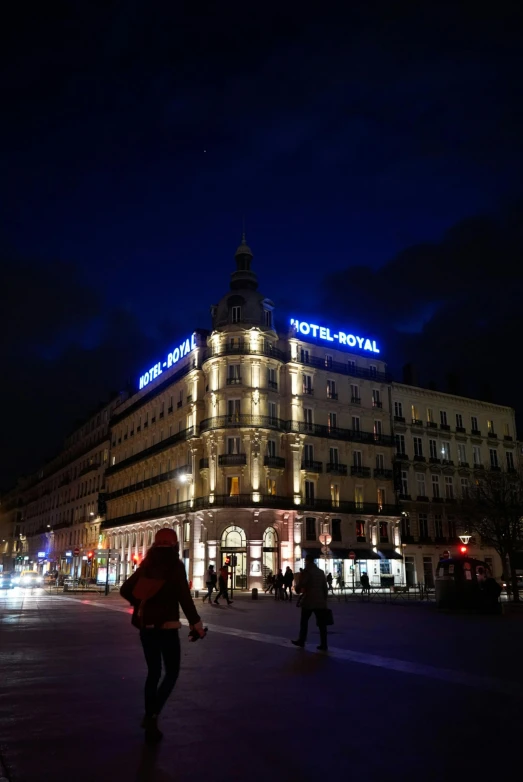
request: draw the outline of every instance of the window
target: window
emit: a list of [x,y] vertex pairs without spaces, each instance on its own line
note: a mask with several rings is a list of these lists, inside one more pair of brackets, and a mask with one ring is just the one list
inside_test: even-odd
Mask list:
[[482,465],[481,464],[481,451],[480,446],[473,446],[473,462],[474,466]]
[[316,518],[306,517],[306,540],[311,541],[316,541]]
[[512,472],[515,468],[514,467],[514,462],[513,453],[507,450],[506,455],[506,463],[507,469]]
[[433,497],[435,498],[439,498],[440,496],[440,487],[439,476],[437,475],[432,475],[432,489]]
[[401,471],[401,495],[406,496],[409,494],[408,485],[408,475],[407,471]]
[[510,437],[510,430],[509,425],[508,423],[504,423],[503,427],[503,431],[504,437]]
[[390,560],[386,559],[381,559],[380,562],[380,574],[381,576],[386,575],[390,575],[391,573],[391,564]]
[[227,454],[240,454],[241,452],[240,441],[240,437],[227,437]]
[[488,420],[487,423],[487,429],[489,434],[493,434],[495,432],[494,423],[492,420]]
[[445,495],[447,499],[454,499],[454,491],[453,476],[445,476]]
[[401,520],[401,533],[402,537],[409,537],[411,534],[410,521],[410,517],[407,515],[402,515]]
[[331,447],[329,450],[329,460],[331,465],[336,467],[339,463],[339,449],[335,447]]
[[271,423],[277,420],[277,406],[275,402],[269,402],[268,404],[268,408],[269,418],[271,419]]
[[238,384],[241,382],[241,378],[240,363],[233,363],[228,365],[227,385]]
[[434,418],[433,409],[431,408],[427,408],[426,415],[427,413],[427,423],[432,423],[434,422]]
[[397,401],[395,402],[394,403],[394,413],[395,417],[400,418],[404,417],[403,416],[403,412],[402,403]]
[[358,450],[354,450],[356,451],[353,451],[353,463],[354,467],[359,468],[363,467],[362,466],[362,452]]
[[425,475],[422,473],[417,473],[416,476],[417,496],[422,496],[422,497],[426,496],[426,488]]
[[442,443],[441,444],[441,456],[442,460],[447,461],[451,460],[450,459],[450,444],[446,442]]
[[423,564],[424,582],[426,587],[431,589],[434,588],[434,579],[433,562],[432,557],[428,556],[423,556]]
[[230,421],[240,421],[240,411],[241,399],[229,399],[227,403],[227,413]]
[[447,417],[447,412],[443,410],[440,410],[440,424],[445,426],[448,424]]
[[329,412],[328,415],[328,427],[329,431],[334,430],[337,428],[337,413],[333,412]]
[[419,532],[420,538],[429,538],[428,523],[428,515],[425,513],[419,513]]
[[455,520],[453,516],[448,516],[447,522],[448,530],[448,535],[450,539],[455,539],[456,537],[456,525]]
[[404,454],[406,453],[405,448],[405,439],[404,435],[400,434],[396,434],[395,437],[396,453],[399,454]]
[[383,521],[382,520],[379,524],[379,532],[380,542],[388,542],[389,538],[389,532],[388,523]]
[[267,456],[271,457],[275,457],[276,455],[276,441],[274,440],[268,440],[267,443]]
[[369,366],[369,374],[372,376],[376,376],[377,374],[377,365],[371,364]]
[[309,350],[301,348],[300,351],[300,359],[301,363],[305,363],[308,364],[309,362]]
[[490,463],[491,468],[497,468],[498,466],[498,456],[497,449],[489,449]]
[[462,476],[461,481],[461,494],[462,498],[468,498],[469,494],[469,483],[468,478]]
[[312,408],[303,408],[303,412],[305,428],[306,432],[307,430],[311,431],[313,426],[313,413]]
[[268,387],[272,389],[277,389],[276,369],[272,368],[268,368]]
[[434,530],[435,538],[439,539],[443,538],[443,525],[442,518],[441,514],[435,514],[434,519]]
[[419,412],[417,406],[413,404],[411,407],[411,416],[413,421],[418,421],[419,419]]
[[231,321],[232,323],[236,323],[240,322],[241,318],[241,306],[232,306],[230,311],[231,313]]
[[478,422],[478,420],[476,416],[471,416],[471,427],[472,431],[479,431]]
[[332,519],[332,538],[333,542],[342,542],[341,527],[341,519]]
[[305,497],[307,502],[313,502],[315,498],[315,486],[314,482],[310,481],[305,481]]
[[328,368],[332,367],[332,356],[328,354],[326,354],[325,357],[325,366]]
[[334,507],[338,507],[340,499],[339,486],[338,484],[331,484],[330,488],[331,498],[331,502]]
[[463,428],[463,424],[462,415],[458,413],[456,415],[456,427],[459,428]]
[[430,458],[438,458],[437,453],[437,441],[433,439],[429,439],[429,448]]
[[334,380],[327,380],[327,394],[328,398],[337,400],[338,396],[337,392],[336,381]]
[[463,465],[467,464],[466,448],[465,444],[458,444],[458,463],[459,465]]
[[312,386],[312,376],[304,373],[303,376],[303,394],[307,394],[310,395],[313,393]]
[[380,510],[382,510],[385,503],[385,489],[383,488],[378,488],[377,491],[377,503]]
[[276,496],[276,480],[274,479],[268,478],[267,481],[267,494],[270,496]]
[[272,312],[267,310],[264,310],[264,325],[269,328],[273,327],[272,326]]
[[360,402],[360,390],[358,385],[356,384],[350,384],[351,400],[351,402],[355,403],[356,402]]
[[376,469],[379,470],[384,470],[384,455],[380,453],[379,453],[377,454],[376,455]]
[[230,496],[238,496],[240,493],[239,480],[239,476],[227,476],[227,494]]
[[356,369],[356,363],[354,360],[350,360],[346,363],[348,363],[348,373],[350,374],[354,374]]
[[413,437],[414,451],[415,456],[422,457],[423,455],[423,442],[421,437]]
[[359,519],[356,523],[356,532],[357,542],[366,542],[365,522]]
[[380,438],[382,434],[382,421],[380,420],[375,420],[374,422],[373,429],[375,437],[376,438]]
[[355,502],[356,508],[361,509],[363,508],[364,496],[363,486],[356,486],[355,489]]
[[312,444],[305,444],[304,447],[303,455],[304,461],[305,463],[309,463],[313,462],[314,458],[314,448]]
[[352,416],[352,430],[356,432],[356,431],[360,431],[360,418],[357,416]]
[[373,389],[372,392],[373,407],[382,407],[382,403],[380,395],[380,390],[378,389]]

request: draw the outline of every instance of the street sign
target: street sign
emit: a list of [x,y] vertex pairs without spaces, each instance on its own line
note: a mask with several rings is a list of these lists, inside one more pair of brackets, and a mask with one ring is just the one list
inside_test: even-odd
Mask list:
[[73,552],[75,557],[80,555],[80,549],[77,547],[76,547]]
[[351,550],[348,554],[348,558],[353,560],[357,557],[356,556],[355,552]]

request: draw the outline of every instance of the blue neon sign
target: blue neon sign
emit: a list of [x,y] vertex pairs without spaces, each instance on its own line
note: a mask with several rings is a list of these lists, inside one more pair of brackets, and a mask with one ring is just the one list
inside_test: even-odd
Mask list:
[[375,340],[366,337],[362,337],[349,333],[338,331],[332,334],[330,329],[307,322],[291,318],[290,323],[298,333],[306,337],[311,337],[328,342],[333,342],[337,341],[339,345],[358,348],[358,349],[374,353],[380,353]]
[[139,379],[139,390],[145,387],[151,382],[162,374],[164,369],[169,369],[177,363],[190,352],[197,347],[196,342],[196,335],[194,332],[192,336],[184,340],[168,354],[164,361],[157,362],[151,366],[149,370],[144,373]]

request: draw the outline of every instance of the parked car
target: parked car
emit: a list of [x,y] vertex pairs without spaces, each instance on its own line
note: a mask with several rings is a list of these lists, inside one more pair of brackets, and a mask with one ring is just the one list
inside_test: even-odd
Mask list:
[[0,589],[10,589],[14,588],[16,584],[15,573],[11,572],[0,572]]

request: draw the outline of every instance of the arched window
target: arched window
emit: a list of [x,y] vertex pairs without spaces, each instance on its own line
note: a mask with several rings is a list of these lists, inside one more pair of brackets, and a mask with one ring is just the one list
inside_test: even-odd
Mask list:
[[241,527],[231,526],[224,530],[221,540],[221,544],[223,548],[246,548],[246,538],[244,530]]
[[276,530],[272,527],[268,527],[264,532],[263,541],[263,548],[274,548],[278,546],[278,535]]

